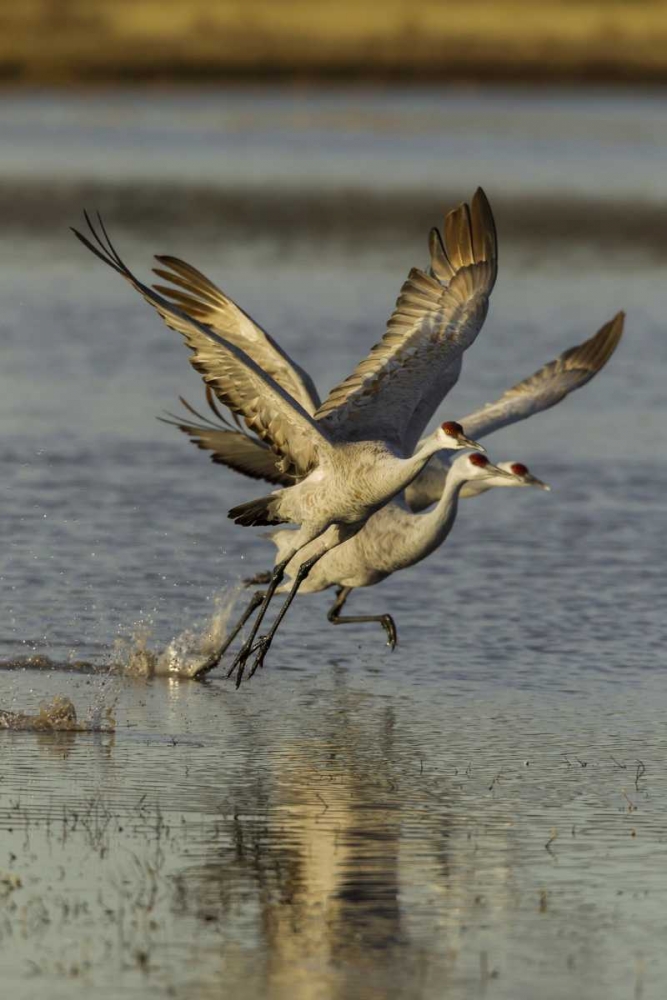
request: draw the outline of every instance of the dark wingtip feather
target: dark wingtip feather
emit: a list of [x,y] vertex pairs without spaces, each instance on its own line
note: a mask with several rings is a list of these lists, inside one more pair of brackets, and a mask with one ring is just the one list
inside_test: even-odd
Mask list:
[[490,264],[493,270],[493,283],[497,273],[497,236],[494,217],[488,200],[482,188],[478,187],[472,199],[470,206],[464,202],[448,213],[445,218],[444,227],[444,246],[447,257],[455,270],[470,265],[486,262]]
[[128,275],[127,269],[115,252],[112,254],[102,241],[95,229],[86,210],[83,211],[84,218],[94,240],[97,246],[86,236],[74,227],[69,227],[78,240],[92,253],[99,259],[124,277]]
[[[231,424],[221,412],[218,407],[214,393],[209,383],[205,383],[205,395],[207,403],[210,409],[221,422],[231,427]],[[241,425],[236,414],[231,414],[235,417],[235,421],[240,428]]]
[[244,526],[258,526],[273,525],[287,522],[277,514],[279,499],[274,495],[269,495],[239,505],[231,509],[228,513],[228,517],[238,524]]
[[497,245],[497,233],[494,216],[488,199],[483,189],[478,187],[473,197],[472,202],[471,220],[473,245],[476,259],[492,262],[496,267],[498,254]]
[[601,370],[614,353],[621,339],[624,327],[625,313],[621,311],[597,331],[595,335],[571,352],[569,359],[570,365],[584,365],[594,372]]
[[429,237],[430,271],[435,277],[444,282],[450,280],[456,272],[447,256],[444,244],[439,230],[435,227],[430,230]]

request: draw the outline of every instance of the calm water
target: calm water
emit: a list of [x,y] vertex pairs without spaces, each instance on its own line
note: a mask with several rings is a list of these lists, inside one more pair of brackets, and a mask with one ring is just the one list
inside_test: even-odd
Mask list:
[[[667,754],[664,636],[665,568],[665,247],[658,236],[666,198],[667,115],[662,97],[450,93],[320,94],[243,93],[114,98],[6,97],[0,105],[0,201],[9,208],[0,240],[1,595],[0,708],[28,712],[55,694],[70,697],[83,718],[92,707],[113,706],[114,734],[0,732],[0,951],[4,976],[16,997],[127,996],[325,998],[533,998],[627,998],[663,997],[665,979]],[[155,415],[202,396],[184,348],[127,287],[82,250],[66,229],[99,203],[128,263],[147,276],[153,252],[177,253],[212,275],[302,363],[326,392],[378,338],[407,269],[426,260],[426,227],[481,182],[500,209],[501,270],[488,321],[442,414],[460,417],[627,309],[626,337],[602,376],[554,410],[488,440],[491,458],[525,460],[554,492],[498,491],[463,505],[449,543],[425,563],[349,600],[355,612],[393,612],[401,640],[390,654],[376,625],[334,629],[325,622],[331,592],[297,601],[262,673],[238,692],[214,674],[205,685],[106,673],[137,647],[159,651],[187,629],[197,634],[242,577],[268,567],[273,552],[259,534],[233,527],[225,511],[261,489],[215,466]],[[34,655],[49,657],[53,670],[19,666]],[[564,241],[562,219],[576,218],[576,241]],[[92,676],[72,668],[81,659],[98,669]]]

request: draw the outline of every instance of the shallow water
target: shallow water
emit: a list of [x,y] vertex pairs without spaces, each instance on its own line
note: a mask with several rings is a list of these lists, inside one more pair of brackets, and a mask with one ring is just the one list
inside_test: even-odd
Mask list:
[[[412,197],[418,217],[437,182],[458,201],[478,182],[514,199],[606,199],[610,219],[619,203],[661,217],[667,184],[655,165],[667,144],[663,106],[652,98],[544,96],[390,93],[381,96],[236,94],[87,99],[5,98],[0,116],[13,138],[0,157],[0,198],[13,191],[12,227],[1,233],[0,501],[2,513],[0,664],[0,710],[31,714],[54,696],[71,698],[79,718],[113,709],[114,733],[0,732],[0,956],[13,996],[32,997],[49,980],[50,995],[241,997],[534,997],[622,998],[662,996],[664,979],[665,845],[664,520],[664,248],[620,214],[614,240],[596,231],[568,246],[553,216],[501,240],[501,271],[488,320],[442,416],[459,417],[594,331],[620,308],[628,310],[627,333],[608,370],[558,408],[488,440],[492,459],[523,459],[554,491],[499,491],[462,505],[453,537],[429,561],[349,600],[355,612],[392,611],[401,642],[390,654],[379,626],[331,628],[324,618],[332,593],[297,601],[262,672],[237,693],[215,672],[204,685],[141,676],[176,647],[180,663],[205,654],[209,628],[241,604],[238,582],[268,565],[272,554],[260,535],[234,528],[225,510],[259,490],[214,466],[173,429],[153,419],[183,395],[199,406],[201,391],[180,340],[66,233],[73,205],[100,191],[119,250],[145,276],[153,252],[175,252],[210,273],[291,351],[326,391],[377,338],[409,266],[426,258],[425,228],[405,222]],[[323,195],[380,177],[371,212],[318,227],[312,201],[299,199],[297,161]],[[150,177],[180,185],[184,204],[161,225]],[[244,204],[287,201],[264,219],[240,212],[225,226],[230,185]],[[389,228],[380,218],[400,192],[402,213]],[[32,197],[53,207],[48,218],[34,218]],[[449,205],[435,197],[431,222]]]

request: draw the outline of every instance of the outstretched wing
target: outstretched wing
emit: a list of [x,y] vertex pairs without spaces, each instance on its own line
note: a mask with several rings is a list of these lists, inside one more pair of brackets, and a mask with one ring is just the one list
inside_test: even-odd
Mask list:
[[433,412],[458,379],[464,350],[472,344],[482,326],[488,307],[488,299],[497,275],[496,233],[492,214],[484,193],[478,188],[470,208],[465,203],[446,216],[444,244],[437,231],[431,234],[431,275],[413,268],[403,287],[383,338],[345,381],[333,389],[316,414],[316,419],[335,435],[346,440],[384,439],[406,454],[411,453]]
[[154,269],[154,273],[171,284],[153,286],[155,290],[179,307],[191,317],[210,327],[217,333],[246,352],[254,361],[310,413],[314,413],[320,403],[316,388],[310,376],[294,362],[266,331],[196,268],[177,258],[158,254],[156,258],[164,267]]
[[595,335],[583,343],[566,351],[531,375],[508,390],[497,400],[484,406],[460,420],[466,435],[483,437],[509,424],[517,422],[553,406],[570,393],[584,385],[602,369],[614,352],[622,336],[625,314],[620,312],[600,329]]
[[[288,486],[293,484],[298,473],[293,468],[284,473],[280,467],[281,462],[270,448],[262,442],[241,431],[214,422],[198,413],[185,400],[181,399],[182,404],[197,418],[197,423],[168,414],[170,419],[159,417],[161,421],[177,427],[200,449],[211,452],[211,460],[255,479],[263,479],[272,483]],[[219,415],[209,398],[209,404],[215,415]],[[207,397],[211,390],[207,385]]]
[[[614,352],[622,336],[625,314],[620,312],[592,337],[581,344],[566,351],[554,360],[547,363],[536,372],[504,393],[496,402],[488,404],[460,420],[466,435],[477,440],[509,424],[518,422],[555,405],[568,395],[588,382],[602,369]],[[436,502],[442,493],[451,462],[450,453],[443,451],[433,456],[422,471],[406,489],[406,501],[413,512],[418,512]]]
[[140,281],[126,266],[112,245],[100,217],[98,219],[105,241],[100,238],[86,214],[86,220],[97,246],[75,229],[74,234],[89,250],[128,281],[158,312],[169,327],[181,333],[192,352],[191,363],[211,386],[221,402],[243,417],[247,426],[263,440],[288,464],[294,464],[301,468],[311,468],[318,464],[318,452],[330,443],[328,435],[290,394],[260,368],[245,352],[187,314]]

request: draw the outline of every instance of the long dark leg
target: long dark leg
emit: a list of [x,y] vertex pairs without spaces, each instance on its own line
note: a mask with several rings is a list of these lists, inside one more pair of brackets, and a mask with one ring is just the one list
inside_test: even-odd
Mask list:
[[[263,665],[264,658],[273,640],[275,634],[281,622],[295,597],[300,585],[307,576],[312,568],[322,556],[321,551],[301,565],[295,575],[292,587],[272,625],[270,631],[264,636],[260,636],[256,643],[251,647],[250,653],[258,652],[257,656],[248,677],[252,677],[259,667]],[[240,685],[245,664],[245,660],[237,674],[236,687]]]
[[393,651],[397,643],[397,632],[394,620],[389,614],[357,616],[341,616],[339,613],[354,588],[348,587],[340,587],[337,592],[335,601],[327,615],[328,621],[335,625],[356,623],[377,622],[381,624],[387,635],[387,643]]
[[236,687],[240,685],[245,667],[245,663],[252,651],[258,630],[265,615],[271,600],[277,588],[282,581],[287,566],[298,550],[291,552],[289,556],[280,563],[275,566],[268,588],[265,592],[256,618],[249,635],[238,653],[227,674],[227,678],[237,670]]
[[226,651],[243,627],[251,615],[262,602],[265,595],[263,591],[257,591],[253,595],[250,603],[236,624],[231,631],[225,638],[220,648],[193,676],[196,679],[200,679],[215,668],[219,663]]

